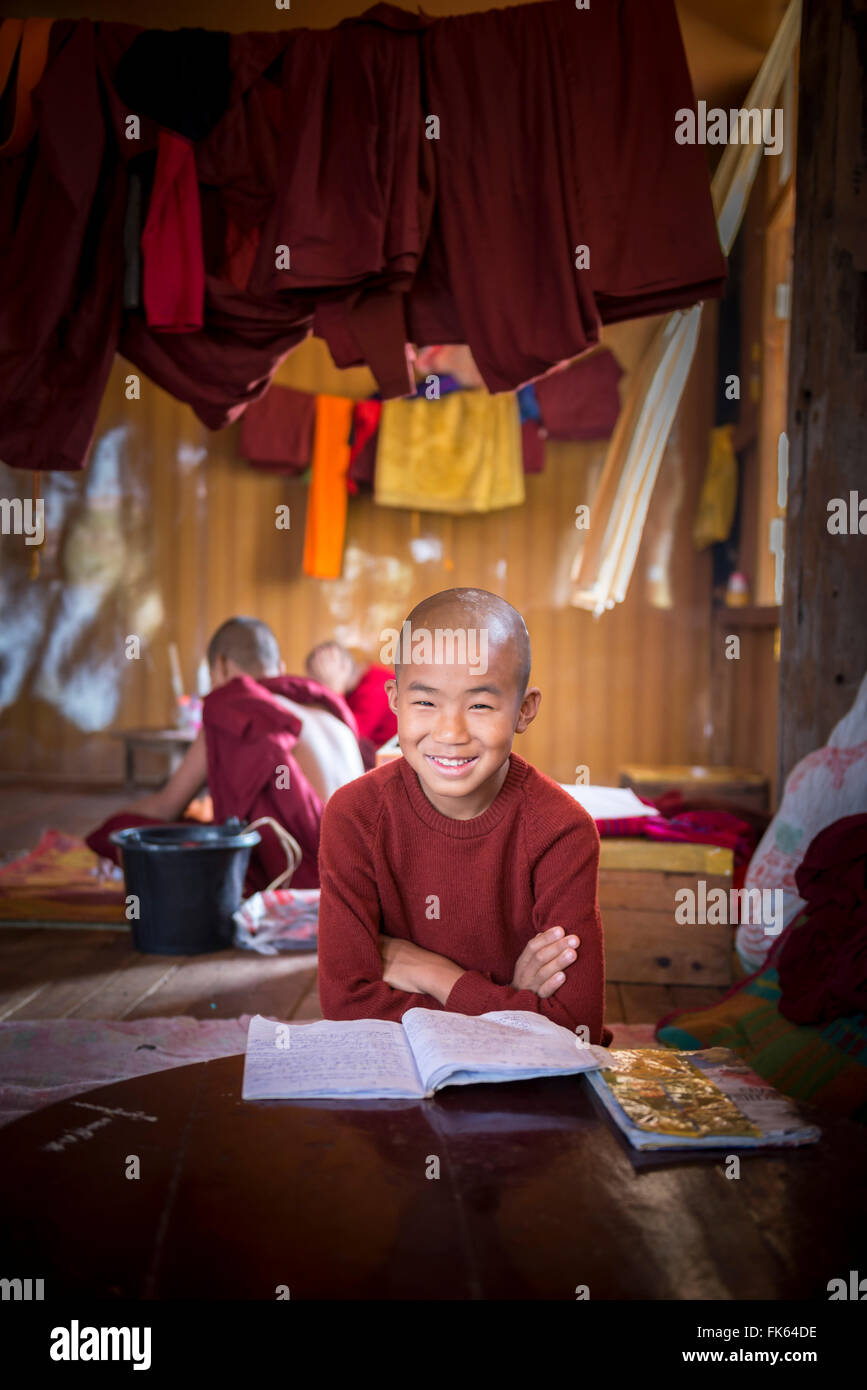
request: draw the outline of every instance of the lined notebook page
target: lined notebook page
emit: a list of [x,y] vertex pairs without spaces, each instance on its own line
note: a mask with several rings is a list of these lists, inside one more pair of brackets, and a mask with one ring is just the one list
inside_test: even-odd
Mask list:
[[403,1026],[414,1053],[419,1074],[428,1089],[451,1074],[462,1082],[473,1072],[478,1081],[494,1081],[540,1074],[571,1073],[597,1067],[610,1056],[607,1050],[578,1046],[577,1036],[541,1016],[524,1011],[495,1011],[477,1017],[414,1008],[404,1015]]
[[257,1015],[250,1021],[242,1093],[243,1099],[280,1099],[349,1096],[364,1098],[385,1096],[416,1097],[424,1094],[402,1026],[396,1023],[376,1020],[350,1021],[325,1021],[303,1025],[279,1024]]

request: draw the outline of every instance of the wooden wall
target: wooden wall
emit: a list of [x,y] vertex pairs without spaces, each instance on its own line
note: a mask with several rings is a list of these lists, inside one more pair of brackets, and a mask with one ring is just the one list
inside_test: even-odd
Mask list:
[[848,3],[805,0],[802,34],[797,174],[799,212],[795,231],[793,308],[788,411],[790,448],[786,546],[786,581],[782,619],[780,776],[785,778],[799,760],[825,742],[835,724],[851,708],[867,666],[867,540],[862,532],[829,533],[829,504],[834,498],[864,504],[867,443],[867,108],[864,97],[867,74],[867,0]]
[[[0,670],[0,695],[6,703],[21,671],[18,694],[2,717],[0,771],[56,779],[111,780],[120,774],[120,748],[107,729],[170,721],[172,706],[167,647],[176,641],[189,685],[211,630],[233,612],[256,614],[277,631],[289,669],[298,670],[309,647],[332,633],[375,657],[382,627],[396,627],[418,598],[444,587],[469,583],[499,591],[525,613],[534,646],[534,678],[544,692],[539,720],[520,742],[522,752],[559,780],[572,780],[576,765],[587,764],[595,781],[615,781],[621,762],[716,762],[709,718],[709,557],[695,552],[690,535],[704,463],[713,396],[715,314],[711,307],[680,416],[666,457],[628,601],[599,620],[567,606],[569,568],[577,537],[572,520],[600,460],[599,445],[548,445],[546,472],[528,478],[526,506],[477,517],[455,518],[380,508],[368,498],[351,499],[342,579],[315,581],[301,574],[306,484],[256,473],[237,457],[238,426],[213,435],[182,405],[143,379],[141,401],[125,400],[127,365],[118,359],[105,397],[87,476],[44,478],[48,533],[39,578],[28,578],[30,554],[20,536],[2,539],[6,650]],[[280,379],[331,387],[319,350],[304,350],[281,369]],[[610,338],[627,366],[649,324],[620,326]],[[1,490],[26,494],[31,479],[5,471]],[[275,529],[275,506],[291,507],[291,530]],[[127,659],[128,636],[141,637],[140,658]]]

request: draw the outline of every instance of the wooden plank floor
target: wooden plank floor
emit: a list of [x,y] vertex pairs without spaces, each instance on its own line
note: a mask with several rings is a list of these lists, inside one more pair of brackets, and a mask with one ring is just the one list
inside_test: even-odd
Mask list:
[[242,1014],[259,1012],[279,1018],[311,1017],[310,992],[318,1012],[315,951],[267,957],[238,949],[193,957],[141,955],[132,948],[128,932],[108,929],[0,927],[0,1021],[70,1018],[119,1020],[155,1017],[235,1018]]
[[[133,951],[128,931],[103,928],[10,927],[0,924],[0,1020],[67,1018],[118,1020],[157,1017],[230,1018],[258,1012],[285,1020],[320,1018],[315,952],[269,957],[236,950],[195,957],[144,956]],[[4,786],[0,816],[0,855],[34,846],[45,828],[57,828],[81,836],[127,800],[120,789],[94,792],[75,788],[52,791],[22,785]],[[608,1022],[653,1023],[675,1009],[710,1004],[723,995],[722,989],[692,986],[634,985],[608,981],[605,1018]]]
[[110,814],[144,793],[144,789],[131,795],[119,787],[96,790],[71,786],[56,790],[36,788],[27,783],[1,782],[0,787],[0,859],[14,852],[35,848],[45,828],[59,829],[73,835],[83,836],[100,824]]
[[[320,1018],[314,951],[267,957],[237,950],[192,957],[141,955],[133,950],[127,932],[101,928],[7,927],[0,923],[0,1021],[68,1018],[113,1020],[158,1017],[232,1018],[256,1012],[284,1020]],[[637,985],[608,981],[605,1018],[608,1023],[654,1023],[677,1008],[700,1007],[720,998],[723,990],[690,986]]]

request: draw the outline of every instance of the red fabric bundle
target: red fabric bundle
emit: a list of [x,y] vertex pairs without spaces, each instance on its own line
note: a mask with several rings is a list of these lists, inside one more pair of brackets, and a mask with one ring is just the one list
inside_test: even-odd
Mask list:
[[613,353],[605,349],[536,381],[534,387],[544,429],[551,439],[583,441],[609,438],[616,424],[620,408],[618,384],[623,372]]
[[378,400],[363,400],[356,403],[353,411],[352,426],[352,440],[347,481],[348,491],[354,495],[363,490],[368,491],[373,488],[378,430],[383,403]]
[[199,190],[192,142],[170,131],[160,130],[156,169],[147,220],[142,233],[141,244],[144,263],[143,298],[148,325],[157,331],[187,333],[199,330],[203,326],[204,272]]
[[311,462],[313,442],[316,395],[273,383],[264,395],[249,406],[242,417],[240,453],[255,466],[268,471],[285,473],[294,476],[304,472]]
[[798,892],[808,905],[804,912],[789,928],[781,943],[777,966],[781,990],[780,1011],[789,1021],[800,1024],[818,1024],[867,1011],[867,815],[862,814],[841,818],[814,838],[796,874]]
[[113,832],[131,828],[161,824],[164,823],[152,817],[138,815],[133,812],[120,812],[109,817],[98,827],[85,837],[85,843],[94,853],[119,865],[121,864],[121,856],[119,848],[111,842],[110,836]]
[[397,733],[397,717],[391,710],[384,687],[386,682],[394,678],[394,671],[381,665],[371,664],[367,668],[355,688],[347,694],[346,700],[356,719],[360,738],[368,739],[377,749]]

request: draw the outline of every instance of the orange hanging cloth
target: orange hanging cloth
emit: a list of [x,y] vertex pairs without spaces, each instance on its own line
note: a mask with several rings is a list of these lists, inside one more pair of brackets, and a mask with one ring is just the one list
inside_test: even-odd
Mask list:
[[20,154],[28,145],[35,129],[32,94],[43,74],[47,63],[50,34],[54,19],[31,19],[24,21],[12,19],[0,22],[0,96],[12,80],[15,84],[14,93],[10,93],[11,120],[5,140],[0,132],[0,152],[5,159]]
[[350,454],[350,435],[354,403],[351,399],[322,395],[316,397],[311,485],[308,498],[303,563],[304,573],[316,578],[338,578],[341,572],[347,508],[347,476]]

